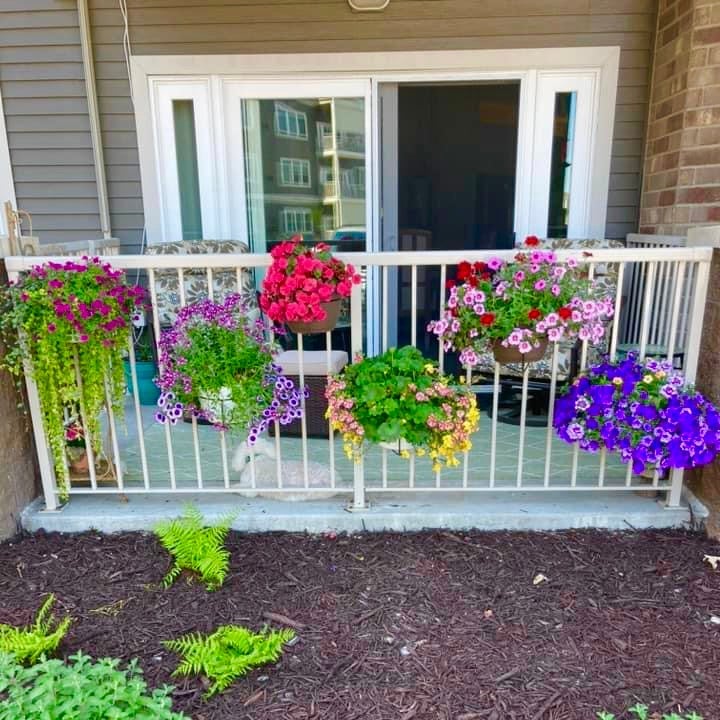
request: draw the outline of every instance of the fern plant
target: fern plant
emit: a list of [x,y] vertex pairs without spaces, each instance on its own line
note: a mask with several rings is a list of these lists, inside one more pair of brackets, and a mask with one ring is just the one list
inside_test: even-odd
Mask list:
[[49,594],[40,608],[33,624],[20,628],[0,623],[0,653],[7,653],[13,655],[18,662],[35,663],[43,655],[55,651],[70,627],[71,619],[68,615],[58,623],[52,612],[52,607],[55,601],[55,594]]
[[163,641],[166,647],[181,656],[182,660],[174,672],[173,676],[203,675],[213,682],[205,696],[210,696],[223,691],[237,678],[242,676],[255,667],[276,662],[280,656],[284,645],[296,636],[292,630],[286,629],[277,631],[266,628],[259,633],[254,633],[243,626],[227,625],[220,627],[210,635],[204,636],[198,633],[192,633],[175,640]]
[[199,510],[189,503],[185,508],[183,516],[160,524],[156,527],[155,532],[161,544],[173,557],[174,563],[162,582],[165,587],[169,587],[185,569],[197,573],[208,590],[214,590],[222,585],[228,571],[230,554],[223,546],[235,515],[227,515],[215,526],[205,527],[204,519]]

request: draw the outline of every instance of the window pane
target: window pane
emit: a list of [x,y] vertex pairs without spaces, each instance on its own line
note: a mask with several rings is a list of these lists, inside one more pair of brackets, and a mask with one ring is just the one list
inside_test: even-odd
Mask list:
[[[366,247],[365,211],[365,127],[364,98],[318,98],[314,99],[240,100],[242,110],[249,242],[253,252],[265,253],[281,242],[298,234],[308,246],[321,241],[328,243],[335,252],[365,251]],[[349,302],[344,304],[340,321],[333,333],[333,347],[350,350]],[[324,335],[305,337],[306,349],[321,349],[325,347]],[[284,341],[292,344],[292,336]]]
[[301,232],[306,243],[326,241],[337,250],[356,251],[365,249],[365,135],[363,98],[256,100],[241,100],[246,166],[246,186],[250,243],[254,252],[265,252],[281,241]]
[[566,238],[568,233],[570,201],[570,195],[577,96],[577,92],[562,92],[555,95],[555,104],[550,179],[548,226],[547,234],[548,238]]
[[194,240],[203,238],[200,200],[199,177],[193,100],[173,100],[173,115],[180,201],[182,236],[182,240]]

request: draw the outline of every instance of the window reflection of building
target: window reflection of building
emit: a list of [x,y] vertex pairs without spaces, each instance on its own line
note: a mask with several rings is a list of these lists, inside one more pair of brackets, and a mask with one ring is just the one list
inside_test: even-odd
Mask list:
[[295,234],[301,233],[306,241],[333,240],[336,229],[349,226],[365,227],[365,158],[364,101],[360,99],[290,99],[281,101],[269,100],[243,100],[243,108],[248,206],[248,222],[253,249],[260,252]]

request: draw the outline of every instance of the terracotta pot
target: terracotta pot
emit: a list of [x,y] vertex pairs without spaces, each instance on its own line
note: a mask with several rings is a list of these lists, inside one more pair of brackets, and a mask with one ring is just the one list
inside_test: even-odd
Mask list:
[[321,303],[321,308],[325,311],[326,315],[325,319],[310,322],[294,321],[287,321],[287,325],[292,332],[304,334],[311,334],[327,332],[335,328],[340,316],[342,303],[342,299],[338,298],[325,303]]
[[87,453],[84,451],[74,459],[70,461],[69,465],[71,473],[78,475],[84,475],[89,473],[89,462]]
[[501,340],[497,339],[493,342],[492,348],[495,359],[499,364],[519,363],[524,364],[541,360],[544,356],[548,345],[548,341],[545,337],[539,340],[539,347],[534,347],[527,353],[523,354],[518,351],[516,346],[506,347],[502,345]]

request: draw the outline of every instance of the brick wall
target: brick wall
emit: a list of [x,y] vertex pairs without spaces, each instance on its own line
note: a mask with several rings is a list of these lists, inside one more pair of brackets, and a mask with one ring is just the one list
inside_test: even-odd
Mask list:
[[689,227],[720,222],[720,0],[660,0],[653,70],[640,219],[640,233],[684,235]]
[[[18,407],[18,398],[14,379],[6,372],[0,370],[0,460],[0,541],[16,534],[19,528],[19,515],[21,510],[38,495],[38,474],[36,459],[29,418],[26,418]],[[4,284],[8,280],[5,271],[4,262],[0,259],[0,283]],[[3,350],[0,344],[0,355]]]

